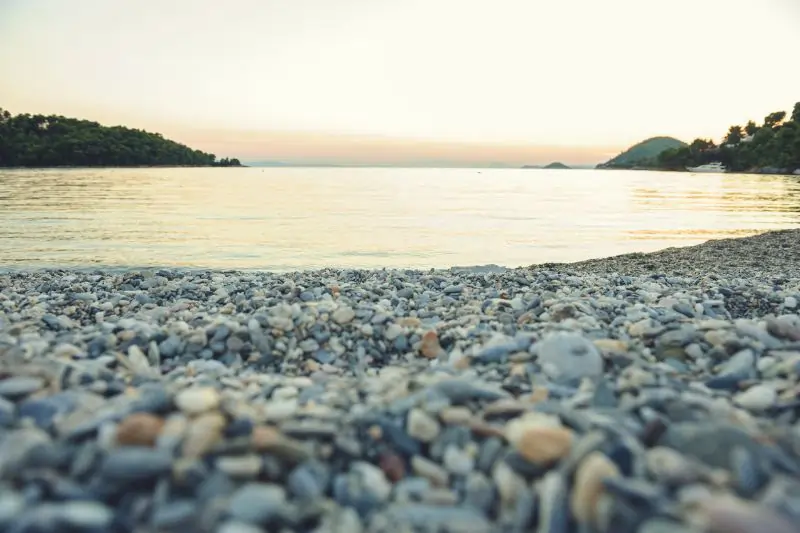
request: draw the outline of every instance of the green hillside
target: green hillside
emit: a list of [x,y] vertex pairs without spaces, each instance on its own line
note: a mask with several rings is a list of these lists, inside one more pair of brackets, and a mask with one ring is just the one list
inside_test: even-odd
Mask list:
[[667,150],[672,150],[687,146],[686,143],[671,137],[654,137],[636,144],[605,163],[598,165],[598,168],[630,168],[638,166],[648,166],[653,164],[657,158],[659,154]]
[[544,167],[546,169],[570,169],[570,167],[560,162],[554,162],[549,164]]
[[24,114],[14,115],[0,108],[0,167],[46,167],[69,166],[85,167],[104,166],[240,166],[239,160],[224,158],[218,161],[214,154],[206,153],[165,138],[160,134],[119,126],[108,127],[95,122],[54,115],[49,116]]
[[731,125],[719,146],[711,139],[696,139],[689,145],[664,151],[658,156],[655,167],[666,170],[684,170],[689,167],[715,162],[722,163],[729,172],[763,173],[772,174],[800,174],[800,102],[796,102],[790,114],[785,111],[778,111],[771,113],[764,118],[760,125],[752,120],[745,125]]

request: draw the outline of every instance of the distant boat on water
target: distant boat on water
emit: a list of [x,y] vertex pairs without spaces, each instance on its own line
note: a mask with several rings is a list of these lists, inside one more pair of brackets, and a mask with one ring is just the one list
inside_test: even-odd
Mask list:
[[691,172],[702,173],[722,173],[726,172],[725,166],[720,162],[714,162],[694,167],[687,167],[687,170]]

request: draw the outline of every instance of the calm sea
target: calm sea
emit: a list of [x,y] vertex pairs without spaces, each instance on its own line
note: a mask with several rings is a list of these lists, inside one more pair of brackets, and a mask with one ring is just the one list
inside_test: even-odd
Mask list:
[[530,170],[315,168],[157,168],[143,169],[0,170],[0,268],[57,267],[133,267],[156,266],[286,270],[325,267],[439,267],[495,264],[512,267],[544,262],[571,261],[699,243],[709,239],[747,235],[771,229],[800,227],[800,178],[794,177],[579,170],[565,171]]

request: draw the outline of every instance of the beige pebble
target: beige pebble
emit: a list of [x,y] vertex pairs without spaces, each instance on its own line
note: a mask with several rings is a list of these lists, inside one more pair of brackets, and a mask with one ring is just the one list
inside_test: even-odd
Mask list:
[[213,387],[189,387],[179,392],[175,397],[175,404],[182,412],[189,416],[197,415],[217,408],[220,403],[220,397],[218,392]]
[[603,354],[624,353],[628,352],[628,344],[627,342],[615,339],[597,339],[593,341],[594,346]]
[[343,306],[338,308],[332,313],[331,318],[337,323],[341,325],[347,324],[352,321],[355,317],[355,311],[351,308],[347,306]]
[[473,415],[469,408],[461,406],[451,406],[443,409],[439,412],[439,418],[444,424],[451,425],[463,425],[468,423],[472,420]]
[[407,419],[407,428],[406,430],[409,435],[422,442],[431,442],[440,434],[440,424],[436,420],[421,409],[416,408],[409,411]]
[[421,326],[421,322],[418,318],[414,317],[404,317],[397,321],[398,325],[405,327],[409,327],[413,328]]
[[592,452],[583,460],[576,471],[574,484],[571,496],[571,506],[572,512],[578,522],[584,524],[596,524],[598,499],[603,492],[602,479],[621,476],[619,470],[611,460],[600,452]]
[[223,429],[226,423],[224,416],[218,412],[212,412],[201,415],[190,422],[182,449],[183,455],[187,457],[201,457],[210,451],[221,439]]
[[550,465],[565,457],[571,450],[573,439],[573,433],[570,429],[563,427],[534,427],[524,430],[516,446],[518,451],[524,458],[533,463],[543,465]]

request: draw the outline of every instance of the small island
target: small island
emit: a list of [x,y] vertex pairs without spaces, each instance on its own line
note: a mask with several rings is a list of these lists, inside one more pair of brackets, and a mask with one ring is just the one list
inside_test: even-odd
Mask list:
[[560,162],[554,162],[545,166],[531,165],[524,165],[521,169],[570,169],[572,168]]
[[217,160],[214,154],[206,153],[165,138],[160,134],[119,126],[104,126],[96,122],[54,115],[13,114],[0,108],[0,167],[128,167],[151,166],[204,166],[237,167],[242,166],[237,158],[224,158]]
[[711,139],[698,138],[688,144],[670,137],[655,137],[637,144],[610,160],[596,167],[600,169],[638,169],[684,171],[705,166],[719,168],[727,172],[767,174],[800,174],[800,102],[797,102],[787,121],[787,111],[776,111],[766,116],[760,125],[751,120],[745,126],[731,125],[719,145]]

